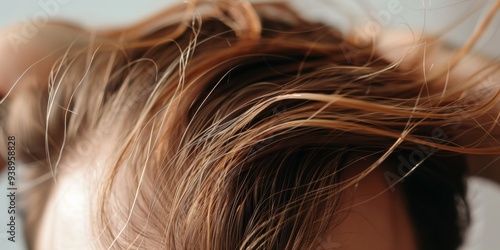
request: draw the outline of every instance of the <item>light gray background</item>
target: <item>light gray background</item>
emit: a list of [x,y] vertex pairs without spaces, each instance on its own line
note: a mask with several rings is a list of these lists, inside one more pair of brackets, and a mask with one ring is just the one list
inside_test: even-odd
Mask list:
[[[447,41],[455,45],[463,44],[473,31],[479,19],[483,17],[493,1],[453,0],[396,0],[404,8],[400,14],[390,16],[390,20],[387,24],[374,18],[379,13],[387,13],[389,2],[394,0],[379,0],[337,1],[329,0],[317,1],[295,0],[294,5],[310,18],[328,22],[338,26],[343,30],[356,29],[364,30],[369,20],[383,28],[390,29],[396,28],[408,30],[410,26],[416,31],[421,28],[427,32],[438,34],[444,34]],[[47,16],[53,18],[72,21],[88,27],[117,26],[133,23],[174,3],[183,1],[169,0],[152,0],[132,1],[109,0],[105,1],[91,0],[84,1],[70,0],[30,0],[20,1],[0,0],[0,28],[15,23],[31,22],[36,18]],[[463,250],[500,250],[500,186],[477,178],[470,180],[469,198],[472,206],[473,223]],[[475,48],[476,50],[493,57],[500,57],[500,18],[496,16],[491,27]],[[11,250],[17,250],[24,249],[24,243],[11,243],[6,240],[3,225],[7,224],[7,203],[5,195],[0,191],[0,249]],[[0,190],[6,190],[5,185],[5,175],[0,175],[1,180]],[[18,229],[18,237],[22,237],[22,231]],[[55,4],[48,8],[49,3]]]

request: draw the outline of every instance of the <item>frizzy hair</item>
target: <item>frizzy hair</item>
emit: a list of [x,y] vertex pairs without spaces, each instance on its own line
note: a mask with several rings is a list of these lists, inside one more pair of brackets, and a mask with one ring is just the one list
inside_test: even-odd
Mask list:
[[[347,57],[344,45],[357,46],[333,27],[304,20],[284,4],[251,4],[245,1],[192,1],[171,8],[141,23],[123,30],[84,34],[74,38],[71,44],[57,52],[58,58],[47,83],[39,79],[26,79],[24,91],[9,99],[5,109],[3,133],[17,135],[21,159],[40,174],[48,172],[55,177],[64,164],[82,157],[79,151],[82,141],[90,141],[89,145],[108,144],[113,150],[93,154],[103,154],[108,158],[98,171],[101,177],[94,183],[100,189],[92,203],[96,212],[92,220],[98,249],[316,249],[318,242],[340,222],[339,200],[344,190],[353,186],[384,162],[398,166],[398,156],[407,155],[423,146],[431,149],[431,155],[421,161],[403,185],[431,185],[436,196],[422,191],[408,201],[410,213],[437,217],[429,222],[416,222],[421,249],[455,249],[461,242],[461,235],[468,222],[466,209],[464,176],[465,166],[464,154],[491,154],[499,152],[499,145],[462,145],[459,138],[476,127],[463,121],[482,117],[499,99],[499,93],[493,93],[480,102],[466,92],[479,79],[467,79],[445,92],[429,92],[427,86],[446,80],[445,73],[423,80],[418,68],[402,69],[397,63],[384,60],[371,45],[361,47]],[[378,159],[356,177],[344,178],[343,173],[358,157],[374,156]],[[448,203],[433,211],[414,211],[435,201],[436,197],[446,199]],[[438,128],[446,134],[438,141],[429,132]],[[447,226],[449,230],[431,230],[426,223]],[[452,167],[444,162],[457,162]]]

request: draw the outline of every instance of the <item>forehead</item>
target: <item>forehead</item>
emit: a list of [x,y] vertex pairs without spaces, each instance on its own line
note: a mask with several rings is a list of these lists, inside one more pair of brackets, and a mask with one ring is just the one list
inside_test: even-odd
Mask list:
[[[399,185],[391,188],[392,183],[389,183],[386,178],[386,174],[394,169],[385,163],[383,163],[365,177],[342,193],[340,205],[336,214],[333,228],[323,244],[328,249],[372,249],[376,250],[395,249],[400,249],[417,250],[416,233],[412,224],[410,216],[407,209],[403,191]],[[343,180],[348,180],[357,176],[368,169],[377,159],[376,157],[368,157],[357,155],[353,158],[359,157],[359,160],[355,160],[353,164],[347,167],[343,176]]]

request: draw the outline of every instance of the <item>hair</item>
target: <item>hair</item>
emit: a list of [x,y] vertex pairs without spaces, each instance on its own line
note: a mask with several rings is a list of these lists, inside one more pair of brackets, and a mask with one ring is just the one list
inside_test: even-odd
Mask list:
[[[463,121],[474,120],[485,114],[499,98],[497,92],[480,101],[467,91],[478,79],[466,79],[445,91],[429,92],[428,87],[446,80],[446,72],[432,78],[421,78],[421,64],[408,70],[384,59],[371,44],[360,47],[333,27],[305,20],[283,3],[250,4],[244,1],[192,1],[171,8],[137,25],[115,31],[94,33],[66,26],[64,32],[74,32],[70,45],[55,52],[58,58],[48,79],[23,78],[23,90],[10,97],[2,107],[2,133],[16,135],[20,159],[38,176],[49,174],[55,178],[65,162],[96,155],[106,155],[106,160],[99,169],[98,193],[94,197],[93,229],[98,240],[96,248],[193,249],[317,249],[318,240],[334,230],[342,220],[340,198],[344,192],[384,163],[393,182],[386,188],[402,187],[407,208],[417,233],[419,249],[457,249],[469,220],[465,194],[466,154],[490,154],[498,152],[499,145],[465,145],[458,139],[478,126]],[[374,159],[367,168],[353,177],[346,177],[345,171],[360,158]],[[43,209],[27,212],[27,224],[34,225],[28,235],[30,242],[34,242],[38,220]],[[30,203],[44,205],[42,192],[47,192],[52,184],[47,181],[45,187],[30,192]],[[401,159],[407,159],[411,166],[401,174]],[[104,152],[92,148],[108,144],[112,149]],[[357,49],[346,56],[345,47]]]

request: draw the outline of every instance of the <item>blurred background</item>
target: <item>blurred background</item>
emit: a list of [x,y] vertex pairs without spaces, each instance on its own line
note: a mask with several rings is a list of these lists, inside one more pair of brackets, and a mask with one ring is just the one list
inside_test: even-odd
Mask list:
[[[382,29],[412,30],[417,33],[424,32],[442,35],[450,45],[459,46],[465,43],[479,22],[484,17],[494,1],[482,0],[369,0],[346,1],[332,0],[296,0],[290,2],[304,14],[307,18],[335,25],[345,32],[353,30],[360,35],[359,40],[365,39],[364,35]],[[161,10],[171,4],[184,2],[179,0],[153,0],[131,1],[109,0],[105,1],[91,0],[84,1],[68,0],[34,0],[18,1],[0,0],[0,28],[17,23],[24,25],[42,25],[47,18],[70,21],[89,28],[106,27],[118,27],[133,23]],[[500,250],[500,187],[488,181],[472,177],[469,181],[469,200],[471,205],[473,224],[467,236],[467,241],[462,250]],[[500,57],[500,14],[494,18],[493,23],[474,49],[479,52],[495,58]],[[26,249],[22,240],[22,229],[17,227],[16,243],[9,242],[4,228],[0,226],[0,250],[21,250]],[[8,221],[6,195],[1,194],[0,199],[0,225],[6,225]],[[6,190],[6,174],[0,175],[0,190]]]

